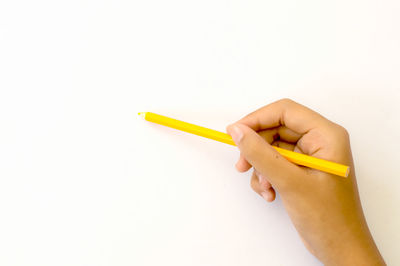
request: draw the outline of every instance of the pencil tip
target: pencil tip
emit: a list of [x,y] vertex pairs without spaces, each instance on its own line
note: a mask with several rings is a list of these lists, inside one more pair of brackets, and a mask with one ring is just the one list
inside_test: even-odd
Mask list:
[[139,112],[138,115],[144,118],[145,118],[145,112]]

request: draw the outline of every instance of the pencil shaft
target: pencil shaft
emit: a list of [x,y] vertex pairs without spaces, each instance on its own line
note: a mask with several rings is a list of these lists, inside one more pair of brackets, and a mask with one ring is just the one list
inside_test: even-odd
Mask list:
[[[204,137],[235,146],[236,146],[230,135],[222,132],[203,127],[164,116],[150,112],[143,113],[139,113],[148,121],[176,129]],[[299,153],[273,146],[281,155],[290,161],[299,165],[305,166],[343,177],[347,177],[349,173],[349,166],[322,159]]]

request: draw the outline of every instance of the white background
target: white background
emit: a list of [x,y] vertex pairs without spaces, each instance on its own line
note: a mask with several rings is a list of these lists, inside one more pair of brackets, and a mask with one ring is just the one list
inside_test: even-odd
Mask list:
[[367,219],[378,246],[389,265],[399,265],[400,219],[399,209],[400,197],[399,137],[400,133],[400,1],[354,0],[325,1],[313,0],[254,1],[188,0],[31,1],[3,0],[0,6],[0,265],[321,265],[303,246],[279,200],[269,205],[249,188],[250,173],[240,174],[233,169],[239,152],[233,147],[152,124],[138,118],[137,111],[152,111],[219,130],[257,108],[283,97],[289,97],[319,111],[328,118],[346,127],[350,133],[361,197]]

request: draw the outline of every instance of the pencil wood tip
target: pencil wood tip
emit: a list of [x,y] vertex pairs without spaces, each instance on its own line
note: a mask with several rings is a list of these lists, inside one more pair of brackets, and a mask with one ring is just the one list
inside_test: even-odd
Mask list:
[[145,118],[145,112],[139,112],[138,115],[144,118]]

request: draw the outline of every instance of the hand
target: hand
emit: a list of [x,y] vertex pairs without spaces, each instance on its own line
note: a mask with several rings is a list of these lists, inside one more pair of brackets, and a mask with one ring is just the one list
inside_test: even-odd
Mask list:
[[[344,128],[328,120],[319,114],[291,100],[283,99],[259,109],[227,127],[227,131],[232,137],[239,149],[241,154],[235,168],[242,173],[254,167],[251,183],[252,188],[268,201],[274,201],[276,191],[280,194],[284,206],[308,250],[326,265],[385,265],[370,233],[362,211],[358,193],[348,133]],[[296,165],[288,161],[272,148],[271,144],[297,152],[351,166],[350,175],[346,178],[340,177],[313,169]]]

